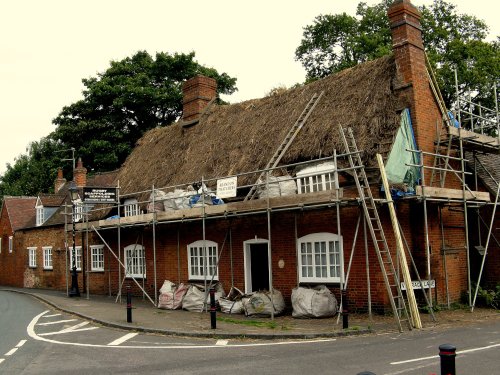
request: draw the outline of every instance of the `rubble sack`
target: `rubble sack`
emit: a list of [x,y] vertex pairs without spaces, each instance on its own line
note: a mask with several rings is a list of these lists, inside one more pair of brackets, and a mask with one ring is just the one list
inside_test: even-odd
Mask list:
[[299,287],[292,290],[291,300],[293,309],[292,316],[296,318],[313,318],[332,317],[337,311],[337,300],[331,291],[324,285],[320,285],[313,288],[309,288]]

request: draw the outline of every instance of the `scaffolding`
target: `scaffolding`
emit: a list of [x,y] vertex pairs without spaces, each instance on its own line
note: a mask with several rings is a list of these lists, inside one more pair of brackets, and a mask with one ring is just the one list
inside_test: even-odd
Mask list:
[[[198,181],[158,188],[153,185],[150,190],[121,194],[118,182],[117,203],[106,207],[105,212],[115,211],[118,217],[105,220],[95,220],[90,223],[89,218],[93,212],[102,212],[103,208],[87,209],[86,222],[76,225],[77,230],[87,232],[87,247],[89,230],[95,232],[108,248],[108,291],[112,294],[110,255],[118,262],[118,285],[117,300],[121,301],[122,287],[127,277],[132,279],[154,306],[158,306],[156,233],[158,226],[177,224],[177,259],[178,281],[181,282],[180,245],[180,230],[184,223],[201,222],[204,257],[206,250],[206,227],[208,222],[214,220],[227,221],[223,247],[217,255],[217,266],[228,238],[231,276],[231,287],[234,281],[231,223],[235,218],[259,215],[267,220],[267,232],[269,280],[269,290],[273,288],[271,215],[286,212],[294,212],[295,240],[297,244],[297,213],[317,209],[332,210],[336,220],[335,232],[341,233],[341,209],[345,207],[360,207],[348,266],[345,272],[342,258],[340,291],[347,289],[354,251],[359,232],[363,230],[364,236],[366,280],[368,288],[368,311],[371,316],[372,304],[367,223],[369,217],[362,209],[362,197],[353,184],[339,184],[339,174],[350,176],[356,175],[363,165],[348,165],[347,160],[363,151],[339,153],[335,149],[333,155],[309,161],[284,165],[269,164],[266,168],[255,171],[207,179],[202,175]],[[414,166],[420,169],[422,178],[414,196],[406,197],[402,200],[421,202],[423,206],[426,263],[425,278],[427,282],[428,296],[412,255],[410,247],[403,234],[400,247],[405,248],[431,313],[433,305],[429,229],[427,204],[436,204],[439,209],[439,222],[441,238],[441,253],[443,257],[447,303],[450,307],[446,256],[451,251],[466,250],[469,305],[473,307],[470,265],[468,222],[467,212],[470,208],[478,210],[493,204],[494,214],[498,198],[498,192],[494,203],[490,202],[489,194],[478,191],[477,184],[471,189],[466,180],[472,176],[477,180],[476,171],[470,173],[465,166],[472,161],[466,158],[466,152],[474,150],[474,161],[477,153],[498,153],[500,149],[498,104],[494,112],[480,105],[476,107],[470,96],[468,100],[458,99],[456,110],[457,127],[446,108],[441,103],[442,122],[436,125],[436,148],[434,153],[418,150],[407,150],[420,155],[420,163]],[[140,228],[151,228],[153,259],[154,299],[149,296],[144,285],[126,273],[128,265],[122,261],[125,255],[121,251],[121,231],[129,227]],[[271,197],[269,193],[261,195],[261,199],[250,199],[258,196],[261,190],[269,192],[272,185],[301,179],[283,172],[330,161],[335,166],[331,172],[333,177],[327,190],[287,196]],[[201,195],[201,203],[192,207],[169,212],[156,210],[156,204],[164,200],[157,197],[157,192],[169,193],[187,186],[198,186],[186,198]],[[447,246],[443,213],[444,209],[453,210],[463,209],[465,238],[465,245],[454,248]],[[237,185],[237,198],[229,198],[224,205],[207,205],[205,199],[210,191],[215,191],[218,180],[231,178],[245,182]],[[138,208],[151,206],[152,210],[125,217],[121,215],[123,200],[136,197]],[[107,230],[115,230],[117,234],[117,252],[108,245],[101,233]],[[212,275],[208,277],[206,257],[204,261],[204,285],[206,294],[214,280]],[[485,245],[481,275],[490,239],[498,242],[492,232],[492,217]],[[391,199],[374,198],[373,203],[377,205],[387,204]],[[446,180],[454,179],[459,188],[446,188]],[[90,284],[90,268],[87,262],[87,292]],[[315,97],[304,111],[316,103],[319,98]],[[435,95],[439,95],[437,88],[431,84]],[[460,124],[467,118],[467,129]],[[274,181],[273,176],[282,176],[279,181]],[[299,270],[297,266],[297,287],[299,284]],[[431,178],[426,186],[426,175]],[[400,258],[396,267],[400,270]],[[246,181],[257,181],[251,185]],[[371,184],[380,182],[371,180]],[[395,279],[399,285],[399,276]],[[367,185],[371,191],[373,186]]]

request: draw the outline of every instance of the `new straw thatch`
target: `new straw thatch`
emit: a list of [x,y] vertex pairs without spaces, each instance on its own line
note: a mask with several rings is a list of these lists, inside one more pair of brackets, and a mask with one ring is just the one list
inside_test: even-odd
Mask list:
[[251,100],[236,104],[211,107],[195,126],[184,128],[181,123],[151,130],[143,136],[121,169],[118,176],[122,194],[148,190],[154,185],[158,188],[201,180],[202,176],[206,179],[263,169],[313,95],[324,90],[324,95],[281,162],[287,164],[332,155],[334,150],[344,151],[338,132],[338,124],[353,128],[359,148],[365,151],[364,157],[368,165],[374,165],[374,153],[388,151],[400,121],[399,113],[403,107],[394,88],[396,84],[396,66],[393,56],[386,56],[303,86],[261,99]]

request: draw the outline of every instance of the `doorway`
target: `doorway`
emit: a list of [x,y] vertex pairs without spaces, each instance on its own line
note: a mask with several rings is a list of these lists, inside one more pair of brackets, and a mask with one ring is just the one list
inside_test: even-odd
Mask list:
[[245,252],[244,256],[245,270],[245,292],[248,293],[261,290],[269,290],[269,256],[268,241],[264,239],[254,239],[256,240],[245,241],[244,244]]

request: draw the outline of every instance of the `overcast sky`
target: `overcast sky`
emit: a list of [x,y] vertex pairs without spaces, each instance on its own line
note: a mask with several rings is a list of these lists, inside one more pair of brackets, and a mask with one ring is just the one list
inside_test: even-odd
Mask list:
[[[0,137],[0,175],[6,171],[6,163],[13,164],[17,156],[26,152],[28,144],[49,134],[54,128],[51,122],[63,107],[80,99],[83,87],[81,80],[106,70],[111,60],[120,60],[140,50],[146,50],[153,55],[157,52],[184,53],[195,51],[197,62],[237,78],[238,92],[225,99],[232,103],[264,96],[271,88],[281,85],[290,86],[304,80],[305,74],[301,64],[294,61],[294,52],[301,40],[303,27],[311,23],[317,15],[345,12],[354,15],[358,0],[313,0],[309,1],[267,0],[240,1],[230,0],[207,1],[127,0],[2,0],[0,5],[0,123],[2,131]],[[458,5],[459,12],[471,14],[485,20],[490,27],[492,36],[500,35],[500,6],[498,0],[450,0]],[[432,0],[413,0],[415,5],[431,4]],[[365,0],[369,5],[380,1]]]

